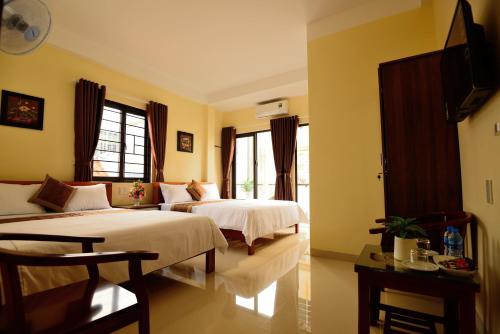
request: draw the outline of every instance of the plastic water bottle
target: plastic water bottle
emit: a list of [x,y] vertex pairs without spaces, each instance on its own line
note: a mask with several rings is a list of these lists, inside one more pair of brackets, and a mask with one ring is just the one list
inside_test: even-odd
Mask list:
[[448,255],[458,257],[463,257],[463,239],[460,234],[457,228],[452,227],[451,231],[452,232],[448,234]]
[[448,254],[446,255],[455,256],[454,254],[456,254],[456,238],[454,232],[454,228],[452,227],[450,227],[450,231],[448,235]]
[[443,239],[444,251],[444,255],[449,255],[449,236],[451,227],[449,225],[445,230]]

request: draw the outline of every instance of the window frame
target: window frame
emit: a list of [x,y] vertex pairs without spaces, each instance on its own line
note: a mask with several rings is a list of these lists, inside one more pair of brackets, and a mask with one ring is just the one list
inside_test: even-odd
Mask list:
[[[238,138],[253,137],[253,181],[254,185],[253,190],[253,199],[257,198],[258,193],[257,190],[258,186],[256,182],[258,178],[257,164],[257,133],[261,132],[265,132],[266,130],[260,131],[244,133],[236,135],[236,141]],[[236,142],[235,144],[234,155],[232,163],[231,177],[232,179],[232,195],[233,199],[236,199]]]
[[151,148],[149,136],[148,121],[147,123],[146,111],[141,109],[113,101],[109,100],[105,100],[104,107],[108,107],[121,110],[120,129],[120,150],[119,173],[119,177],[110,177],[94,176],[93,164],[94,160],[92,158],[92,180],[100,181],[123,182],[132,182],[138,180],[138,178],[133,178],[125,177],[125,165],[126,143],[126,115],[131,114],[141,116],[145,118],[144,151],[144,177],[140,180],[145,183],[149,183],[151,180]]
[[[258,172],[257,149],[258,142],[257,138],[257,134],[265,132],[272,132],[268,129],[266,130],[262,130],[256,131],[237,134],[235,138],[253,137],[253,158],[254,160],[253,165],[254,171],[253,175],[254,179],[254,194],[253,198],[256,199],[258,196]],[[236,144],[235,146],[234,157],[231,166],[232,199],[236,199]],[[298,193],[297,170],[297,147],[295,148],[294,165],[295,173],[294,177],[295,189],[295,202],[299,201],[298,200]],[[309,126],[309,123],[299,124],[299,127],[304,126]]]

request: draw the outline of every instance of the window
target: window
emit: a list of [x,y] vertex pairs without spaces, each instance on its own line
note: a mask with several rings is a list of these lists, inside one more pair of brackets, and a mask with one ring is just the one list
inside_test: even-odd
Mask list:
[[254,169],[254,135],[246,135],[244,136],[237,136],[236,141],[235,156],[233,168],[235,172],[234,179],[236,184],[232,186],[236,188],[234,193],[237,199],[249,199],[254,198],[254,178],[255,174]]
[[272,140],[270,131],[266,131],[257,133],[257,171],[258,169],[257,178],[257,199],[273,199],[275,191],[276,173],[273,151]]
[[[233,161],[233,193],[237,199],[270,199],[274,198],[276,175],[272,145],[271,130],[241,134],[236,137],[235,159]],[[296,191],[295,191],[297,202],[309,216],[309,124],[304,124],[299,126],[297,134],[297,145],[295,163],[295,177]]]
[[139,179],[149,183],[150,180],[150,149],[149,140],[147,134],[147,124],[145,115],[145,111],[135,108],[110,101],[105,101],[98,144],[93,159],[93,179],[127,182]]
[[270,130],[238,135],[236,141],[235,158],[233,162],[233,170],[235,173],[233,180],[234,193],[237,199],[273,199],[274,193],[276,174],[275,170],[271,134]]

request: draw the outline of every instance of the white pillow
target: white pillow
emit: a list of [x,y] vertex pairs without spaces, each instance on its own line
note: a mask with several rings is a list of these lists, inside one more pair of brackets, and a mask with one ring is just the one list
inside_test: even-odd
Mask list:
[[165,203],[167,204],[181,202],[189,202],[193,201],[191,196],[187,190],[187,184],[175,185],[160,183],[161,192]]
[[202,186],[206,191],[201,198],[200,201],[219,200],[220,198],[220,196],[218,188],[216,184],[214,183],[211,183],[207,184],[203,184]]
[[111,208],[107,198],[106,192],[106,188],[105,184],[96,184],[98,185],[82,186],[73,186],[77,189],[74,194],[69,201],[64,211],[66,212],[77,211],[90,210],[107,209]]
[[28,201],[40,187],[42,184],[25,185],[0,183],[0,215],[8,215],[27,214],[42,213],[46,212],[43,207],[37,204],[29,203]]

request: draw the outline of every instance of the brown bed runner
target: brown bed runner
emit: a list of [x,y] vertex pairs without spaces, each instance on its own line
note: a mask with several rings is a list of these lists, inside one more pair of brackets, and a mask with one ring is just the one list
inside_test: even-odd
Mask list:
[[196,206],[204,205],[214,203],[228,201],[227,199],[220,199],[222,200],[202,201],[188,202],[178,203],[174,203],[170,206],[170,210],[173,211],[192,213],[192,208]]
[[94,212],[71,212],[56,214],[39,215],[35,216],[21,217],[17,217],[0,219],[0,224],[17,222],[30,221],[39,220],[54,219],[61,218],[76,217],[93,215],[100,214],[108,214],[115,213],[130,212],[131,210],[122,209],[124,210],[107,210],[105,211],[101,210],[97,210]]

